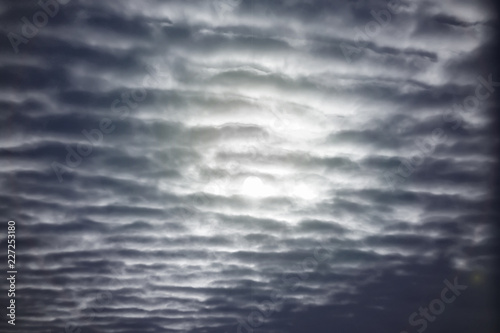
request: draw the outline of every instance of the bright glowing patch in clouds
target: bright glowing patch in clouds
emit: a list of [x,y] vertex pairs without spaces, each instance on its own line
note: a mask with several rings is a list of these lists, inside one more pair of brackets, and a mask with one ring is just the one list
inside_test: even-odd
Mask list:
[[256,177],[253,176],[246,178],[242,186],[242,193],[245,195],[256,197],[265,196],[269,193],[268,192],[267,188],[259,177]]
[[309,185],[302,183],[298,183],[294,188],[294,192],[293,190],[294,195],[295,195],[302,198],[310,200],[314,199],[317,195],[317,191]]

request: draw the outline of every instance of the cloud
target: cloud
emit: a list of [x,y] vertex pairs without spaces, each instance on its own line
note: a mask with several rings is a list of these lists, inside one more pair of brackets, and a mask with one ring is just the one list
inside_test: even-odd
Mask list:
[[[496,333],[489,298],[496,280],[494,223],[499,219],[495,204],[497,131],[496,127],[496,47],[493,30],[499,23],[487,1],[397,2],[401,6],[391,12],[386,1],[359,1],[245,0],[110,2],[71,0],[31,37],[26,37],[26,25],[42,8],[35,0],[0,6],[3,35],[0,56],[0,139],[0,211],[7,220],[15,220],[18,279],[16,332],[102,332],[237,332],[251,329],[271,332],[416,331],[407,317],[441,293],[443,281],[457,276],[470,287],[436,322],[429,323],[428,331],[468,332],[477,327]],[[490,95],[473,107],[458,107],[477,95],[478,87]],[[29,41],[13,46],[7,34],[14,33]],[[2,331],[10,332],[14,327],[2,320]],[[7,248],[7,237],[1,237],[0,247]],[[483,85],[491,73],[493,84]],[[1,290],[9,290],[4,279]]]

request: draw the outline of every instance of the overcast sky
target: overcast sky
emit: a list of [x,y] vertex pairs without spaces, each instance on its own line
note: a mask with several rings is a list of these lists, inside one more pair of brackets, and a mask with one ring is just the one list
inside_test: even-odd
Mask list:
[[[3,221],[16,220],[17,267],[16,326],[7,324],[4,298],[8,285],[2,277],[1,332],[82,333],[190,332],[195,333],[422,332],[495,333],[495,260],[497,212],[494,193],[498,180],[496,150],[498,144],[497,117],[500,80],[494,42],[499,19],[491,1],[280,0],[130,1],[0,1],[1,52],[0,57],[0,210]],[[7,226],[1,232],[1,249],[7,249]]]

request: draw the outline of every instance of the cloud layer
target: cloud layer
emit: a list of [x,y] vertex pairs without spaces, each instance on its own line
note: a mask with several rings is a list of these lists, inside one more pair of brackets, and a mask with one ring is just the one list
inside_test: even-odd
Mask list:
[[[42,7],[34,1],[0,5],[3,37],[0,70],[1,135],[0,210],[7,220],[16,220],[18,252],[18,317],[16,327],[1,323],[4,332],[249,332],[416,331],[424,326],[409,322],[409,315],[439,296],[445,279],[469,286],[435,321],[427,320],[425,331],[494,332],[492,291],[495,244],[493,222],[499,220],[493,197],[498,139],[494,113],[500,88],[500,76],[496,76],[494,29],[498,24],[492,5],[484,1],[337,1],[259,0],[106,2],[73,0],[50,8],[45,26],[36,20]],[[30,38],[27,33],[32,23],[38,32]]]

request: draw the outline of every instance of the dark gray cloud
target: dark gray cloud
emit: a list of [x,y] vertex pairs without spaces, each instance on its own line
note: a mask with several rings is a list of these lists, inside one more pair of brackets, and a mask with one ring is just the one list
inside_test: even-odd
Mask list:
[[[391,1],[219,0],[201,1],[161,0],[111,2],[46,0],[48,15],[37,1],[0,2],[1,38],[0,65],[0,161],[0,211],[5,220],[16,220],[17,281],[15,327],[2,318],[1,332],[301,332],[419,332],[477,332],[496,332],[493,299],[497,247],[498,127],[497,114],[500,86],[495,36],[498,23],[493,4],[487,1]],[[456,279],[468,288],[434,320],[412,322],[412,314],[440,297],[446,282]],[[7,236],[1,236],[0,247],[7,248]],[[2,293],[9,287],[3,278]]]

